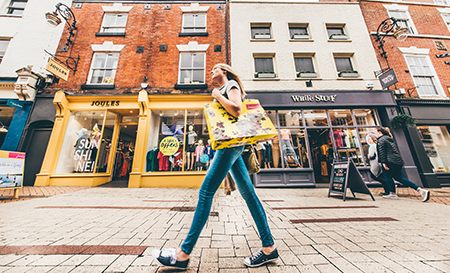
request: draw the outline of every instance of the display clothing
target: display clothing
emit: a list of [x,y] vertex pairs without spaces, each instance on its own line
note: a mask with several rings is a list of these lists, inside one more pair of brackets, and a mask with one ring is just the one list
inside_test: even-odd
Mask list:
[[282,141],[283,140],[289,140],[290,138],[290,130],[288,129],[281,129],[280,132]]
[[298,158],[292,146],[290,139],[281,139],[282,151],[283,149],[285,165],[288,166],[289,164],[288,159],[288,155],[292,156],[295,165],[300,165],[298,159]]
[[263,163],[270,163],[272,156],[272,145],[271,141],[267,141],[263,143],[263,144],[265,148],[263,151]]
[[273,143],[272,147],[273,161],[274,168],[278,168],[280,156],[280,143],[278,135],[272,139]]
[[195,149],[195,162],[199,162],[200,157],[204,152],[205,148],[206,147],[202,145],[198,145]]

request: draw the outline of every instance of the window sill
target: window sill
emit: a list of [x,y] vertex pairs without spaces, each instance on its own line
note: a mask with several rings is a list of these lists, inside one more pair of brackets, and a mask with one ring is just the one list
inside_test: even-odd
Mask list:
[[126,33],[124,32],[98,32],[94,34],[96,35],[94,36],[99,37],[125,37]]
[[350,39],[345,40],[341,40],[335,39],[337,40],[332,39],[328,39],[328,42],[352,42],[352,40]]
[[84,84],[86,85],[81,85],[81,89],[111,89],[115,89],[115,84]]
[[207,89],[207,84],[175,84],[174,88],[177,89]]
[[363,78],[361,77],[337,77],[337,80],[363,80]]
[[253,78],[254,81],[278,81],[281,79],[279,78]]
[[289,39],[289,42],[314,42],[314,40],[312,39]]
[[0,17],[4,17],[17,18],[22,18],[22,15],[7,14],[0,14]]
[[198,36],[207,37],[209,35],[208,32],[180,32],[179,35],[179,37],[193,37]]
[[275,39],[252,39],[249,41],[254,42],[275,42]]
[[300,78],[302,77],[297,77],[294,79],[298,81],[313,80],[322,80],[322,78],[320,77],[306,77]]

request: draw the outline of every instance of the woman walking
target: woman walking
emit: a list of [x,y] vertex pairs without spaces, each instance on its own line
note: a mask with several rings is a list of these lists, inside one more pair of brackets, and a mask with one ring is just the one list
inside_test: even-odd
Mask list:
[[390,194],[382,196],[385,198],[392,199],[399,199],[396,193],[395,185],[393,179],[394,178],[401,183],[410,187],[416,190],[420,193],[423,202],[429,201],[430,195],[429,191],[421,188],[414,183],[407,179],[402,177],[401,173],[402,167],[404,164],[402,157],[401,157],[397,146],[394,140],[390,135],[390,131],[386,128],[381,127],[377,129],[377,142],[378,161],[382,164],[384,171],[385,178],[389,188]]
[[[262,243],[262,248],[251,257],[244,259],[244,264],[250,267],[256,267],[278,259],[278,252],[274,245],[273,239],[268,224],[266,215],[263,207],[256,194],[241,154],[245,146],[239,146],[235,147],[221,149],[216,151],[214,158],[202,184],[199,193],[199,198],[191,227],[186,238],[179,249],[165,249],[161,251],[156,249],[151,252],[153,256],[161,265],[179,268],[186,268],[189,262],[190,255],[207,220],[210,212],[214,195],[229,171],[230,171],[238,189],[245,201],[256,224]],[[240,115],[242,107],[242,101],[245,95],[239,78],[228,64],[216,64],[211,72],[213,82],[221,86],[220,90],[216,88],[211,92],[215,102],[219,102],[225,109],[230,114],[236,118]]]
[[384,192],[380,194],[383,195],[389,195],[389,190],[388,185],[385,179],[384,180],[383,170],[381,165],[378,161],[377,148],[377,137],[371,133],[368,137],[367,141],[369,145],[368,157],[370,162],[370,172],[371,178],[381,183],[384,189]]

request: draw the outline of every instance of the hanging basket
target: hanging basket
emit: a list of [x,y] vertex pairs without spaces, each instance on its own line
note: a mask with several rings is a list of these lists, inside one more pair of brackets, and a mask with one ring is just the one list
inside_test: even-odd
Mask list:
[[399,114],[393,118],[391,123],[392,123],[393,128],[398,129],[404,129],[408,127],[409,126],[415,126],[417,122],[417,120],[408,115],[404,114]]

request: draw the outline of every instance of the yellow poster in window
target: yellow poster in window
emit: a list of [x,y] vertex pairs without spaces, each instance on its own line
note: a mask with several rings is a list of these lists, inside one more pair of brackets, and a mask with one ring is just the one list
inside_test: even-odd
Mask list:
[[179,142],[177,138],[173,137],[165,137],[160,143],[159,148],[162,154],[169,156],[174,154],[178,151],[179,147]]

